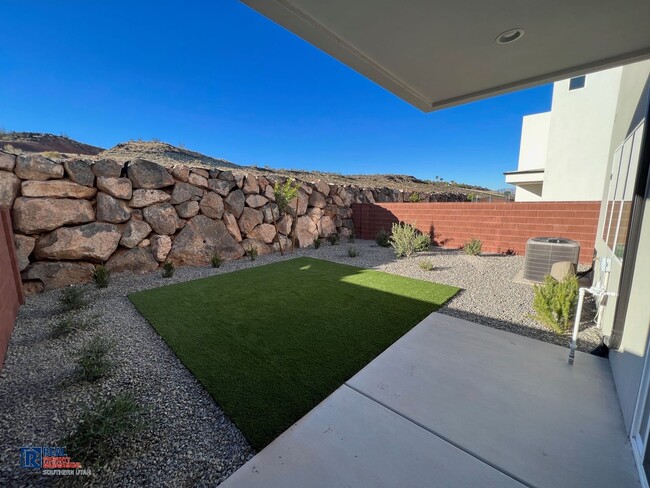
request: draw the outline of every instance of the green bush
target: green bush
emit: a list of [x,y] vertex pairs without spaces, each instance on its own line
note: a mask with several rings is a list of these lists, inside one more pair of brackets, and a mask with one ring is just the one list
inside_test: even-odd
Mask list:
[[165,278],[170,278],[174,275],[175,271],[175,267],[172,262],[168,261],[163,264],[162,269],[162,277]]
[[211,259],[211,264],[213,268],[219,268],[223,262],[223,260],[219,254],[218,253],[214,253]]
[[432,261],[428,260],[423,260],[418,263],[419,267],[423,270],[426,271],[432,271],[435,267]]
[[114,366],[106,357],[115,344],[100,337],[95,337],[81,350],[77,359],[77,368],[76,372],[77,378],[81,381],[94,382],[106,376]]
[[578,281],[576,276],[568,276],[560,282],[549,275],[547,275],[542,285],[534,285],[534,293],[533,308],[535,312],[533,317],[538,321],[550,327],[555,333],[561,334],[569,330],[571,317],[577,299],[578,291]]
[[480,255],[482,248],[482,241],[479,239],[472,239],[464,244],[463,249],[466,254],[471,255]]
[[321,240],[320,237],[315,237],[313,242],[315,250],[316,249],[317,249],[321,246],[322,242],[322,238]]
[[348,256],[353,258],[356,257],[360,255],[360,251],[354,246],[350,246],[347,251],[348,252]]
[[338,245],[340,241],[340,237],[338,233],[333,233],[335,234],[331,234],[328,238],[328,242],[329,241],[331,245]]
[[112,399],[102,401],[93,408],[86,409],[83,413],[80,422],[72,433],[62,440],[61,445],[66,445],[66,451],[71,458],[84,464],[89,463],[103,464],[116,454],[125,443],[136,433],[144,429],[148,425],[144,418],[145,410],[128,394],[121,394]]
[[428,250],[430,243],[430,237],[423,234],[412,225],[405,223],[398,223],[392,225],[392,232],[389,241],[394,250],[397,257],[407,257],[412,255],[413,253]]
[[389,247],[390,245],[390,236],[388,232],[384,229],[381,229],[376,235],[375,239],[378,245],[382,247]]
[[421,197],[419,193],[415,192],[413,193],[411,193],[409,197],[409,202],[416,203],[421,201]]
[[258,251],[256,247],[252,246],[245,250],[246,255],[251,259],[249,260],[253,261],[257,258],[258,254]]
[[353,232],[351,232],[348,236],[348,242],[350,243],[354,243],[356,239],[355,233]]
[[81,288],[77,287],[70,286],[62,290],[59,296],[59,302],[64,312],[70,312],[68,311],[78,310],[84,307],[88,304],[87,300],[85,299],[84,292]]
[[95,283],[98,288],[105,288],[109,285],[110,274],[109,270],[103,265],[97,265],[94,270],[93,274],[93,278]]
[[76,316],[66,316],[55,323],[51,330],[50,335],[53,338],[57,338],[66,336],[74,332],[86,330],[93,326],[98,317],[97,315],[89,318],[80,318]]

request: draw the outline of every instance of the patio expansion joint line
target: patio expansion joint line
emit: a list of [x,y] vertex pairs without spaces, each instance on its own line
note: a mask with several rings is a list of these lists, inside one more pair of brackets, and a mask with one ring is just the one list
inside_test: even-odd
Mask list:
[[344,385],[354,391],[375,403],[392,412],[402,418],[428,432],[472,457],[492,468],[513,479],[523,485],[529,488],[538,488],[510,472],[492,463],[483,457],[465,448],[461,445],[421,423],[405,415],[377,399],[352,386],[346,382]]

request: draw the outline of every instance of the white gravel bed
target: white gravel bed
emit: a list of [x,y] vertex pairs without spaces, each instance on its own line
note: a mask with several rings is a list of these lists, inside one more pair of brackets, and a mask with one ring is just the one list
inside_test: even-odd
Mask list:
[[[531,319],[533,290],[529,285],[515,283],[511,280],[523,266],[523,258],[518,256],[467,256],[460,251],[436,249],[405,259],[396,259],[392,249],[379,247],[372,241],[359,240],[351,245],[344,240],[334,247],[325,240],[320,249],[302,249],[283,257],[277,254],[225,263],[218,269],[207,267],[177,269],[173,278],[165,279],[158,272],[143,276],[113,276],[107,289],[96,289],[93,284],[84,286],[90,305],[80,313],[86,316],[100,315],[97,326],[59,339],[49,338],[50,327],[59,319],[59,290],[30,297],[20,311],[0,379],[0,486],[32,486],[71,481],[36,475],[19,467],[18,447],[27,446],[59,446],[61,438],[73,429],[84,407],[120,392],[132,392],[141,403],[149,407],[150,427],[124,446],[116,459],[95,471],[92,477],[74,481],[97,486],[215,486],[246,462],[255,453],[243,436],[128,300],[127,293],[186,281],[300,256],[310,256],[425,280],[457,286],[463,289],[439,312],[565,346],[569,337],[558,337]],[[116,345],[110,356],[117,366],[111,376],[94,384],[82,384],[69,381],[73,373],[75,352],[96,334],[114,341]],[[579,348],[588,352],[600,344],[600,334],[596,327],[586,319],[579,340]],[[417,263],[424,259],[432,261],[435,267],[432,271],[423,271]],[[346,252],[350,246],[356,247],[361,255],[351,259]]]

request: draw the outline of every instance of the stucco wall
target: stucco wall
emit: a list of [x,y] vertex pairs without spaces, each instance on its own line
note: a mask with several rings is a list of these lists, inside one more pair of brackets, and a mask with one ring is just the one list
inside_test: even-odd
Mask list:
[[522,131],[518,167],[518,171],[538,169],[543,169],[546,164],[548,141],[551,119],[551,112],[543,112],[545,113],[534,114],[523,117],[522,126]]

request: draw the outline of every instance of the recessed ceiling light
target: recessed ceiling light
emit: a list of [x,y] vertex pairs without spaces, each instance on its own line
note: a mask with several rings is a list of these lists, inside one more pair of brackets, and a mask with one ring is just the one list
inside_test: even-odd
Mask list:
[[504,32],[498,35],[495,40],[497,44],[508,44],[516,41],[520,39],[524,36],[525,32],[522,28],[516,28],[515,29],[511,29]]

